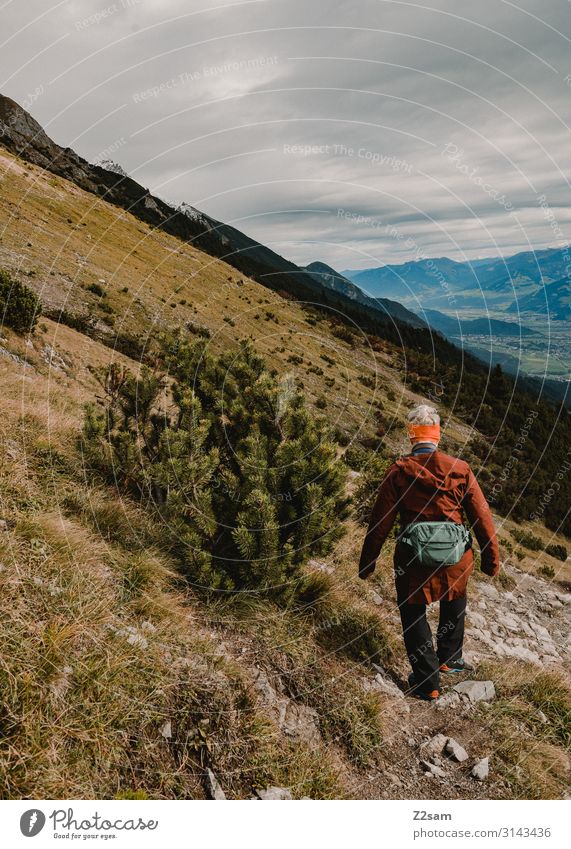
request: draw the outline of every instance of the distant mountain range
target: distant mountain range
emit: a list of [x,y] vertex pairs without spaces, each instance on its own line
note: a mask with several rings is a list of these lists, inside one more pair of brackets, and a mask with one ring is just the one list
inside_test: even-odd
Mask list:
[[448,258],[427,259],[357,271],[343,271],[343,275],[370,296],[395,299],[409,308],[421,313],[421,308],[441,310],[448,313],[460,310],[507,311],[514,314],[529,313],[545,315],[554,321],[571,319],[571,248],[565,247],[518,253],[512,257],[484,259],[466,262],[456,262]]
[[517,322],[508,322],[492,318],[485,317],[472,319],[463,318],[458,315],[453,317],[436,310],[421,310],[420,314],[432,328],[439,331],[449,338],[474,335],[490,337],[518,337],[538,336],[537,332],[521,325]]
[[370,309],[383,313],[384,315],[417,327],[427,327],[426,322],[396,301],[383,298],[373,298],[368,296],[357,286],[345,277],[323,262],[314,262],[302,269],[322,285],[351,299]]

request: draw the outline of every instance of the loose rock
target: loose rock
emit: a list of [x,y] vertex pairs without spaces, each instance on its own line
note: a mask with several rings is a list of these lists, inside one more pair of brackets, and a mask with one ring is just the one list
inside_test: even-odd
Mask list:
[[421,764],[425,772],[425,774],[429,774],[436,777],[442,778],[446,777],[446,774],[442,768],[428,761],[422,760]]
[[478,780],[484,780],[488,777],[489,773],[489,758],[487,757],[478,761],[473,767],[470,773],[471,776]]
[[331,566],[321,561],[315,559],[311,559],[307,562],[309,567],[326,574],[333,574],[335,569]]
[[422,758],[428,758],[434,755],[441,755],[443,752],[447,743],[448,739],[445,735],[439,733],[424,743],[420,747],[420,753]]
[[460,763],[465,761],[468,759],[468,755],[466,751],[457,741],[452,738],[448,738],[445,749],[446,753],[455,760]]
[[442,696],[433,703],[433,706],[435,709],[440,711],[445,710],[451,707],[457,706],[460,701],[460,695],[454,691],[450,691]]
[[289,789],[282,787],[271,786],[263,790],[255,790],[258,799],[263,800],[292,800],[292,795]]
[[313,708],[295,702],[276,690],[263,670],[258,669],[255,681],[255,686],[263,699],[271,708],[281,731],[292,739],[309,743],[314,743],[319,739],[318,714]]
[[461,695],[467,696],[471,702],[486,701],[492,701],[495,697],[495,687],[492,681],[471,681],[463,681],[453,687],[454,690]]
[[217,778],[211,769],[207,767],[206,777],[208,792],[213,800],[226,800],[226,796]]
[[394,698],[403,699],[405,698],[404,693],[392,682],[386,679],[379,673],[375,675],[373,681],[368,681],[369,689],[376,690]]

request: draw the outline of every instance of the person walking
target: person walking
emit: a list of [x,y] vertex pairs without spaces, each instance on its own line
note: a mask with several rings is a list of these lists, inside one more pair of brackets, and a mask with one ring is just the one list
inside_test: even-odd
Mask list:
[[[400,524],[394,555],[396,592],[406,649],[412,670],[409,680],[412,695],[428,701],[436,700],[440,694],[440,676],[472,669],[462,656],[467,586],[474,562],[471,535],[463,520],[465,516],[480,546],[482,572],[494,578],[500,570],[499,549],[491,511],[473,472],[467,462],[440,452],[440,416],[435,408],[422,403],[407,415],[408,434],[411,442],[411,453],[397,460],[388,470],[380,486],[362,549],[359,565],[359,578],[366,579],[374,572],[381,549],[398,517]],[[440,607],[435,649],[431,630],[426,617],[426,605],[439,601]]]

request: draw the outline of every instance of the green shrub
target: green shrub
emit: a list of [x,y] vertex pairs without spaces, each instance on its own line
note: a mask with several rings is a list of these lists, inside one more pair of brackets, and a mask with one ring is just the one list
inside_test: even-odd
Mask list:
[[99,297],[105,297],[107,293],[105,288],[101,285],[99,283],[93,282],[86,287],[88,291],[94,294]]
[[374,452],[370,452],[370,458],[360,480],[353,499],[355,517],[362,524],[367,524],[369,521],[374,502],[379,488],[387,470],[390,465],[390,461]]
[[117,333],[114,338],[111,347],[136,361],[143,361],[145,357],[146,349],[149,340],[143,336],[126,333]]
[[207,339],[211,338],[211,334],[209,330],[205,327],[201,325],[196,324],[192,322],[187,322],[185,326],[188,331],[192,333],[201,338]]
[[28,287],[14,278],[6,271],[0,269],[0,327],[5,326],[12,328],[16,332],[21,334],[33,331],[41,314],[41,302],[37,295]]
[[352,443],[347,448],[343,456],[345,463],[352,469],[360,472],[366,469],[368,463],[374,456],[373,452],[358,443]]
[[90,314],[74,314],[62,309],[47,309],[45,313],[47,316],[59,324],[60,323],[89,336],[93,336],[97,321],[96,317]]
[[359,375],[358,379],[365,387],[373,389],[376,387],[376,380],[374,376],[366,374],[368,375]]
[[88,463],[152,510],[172,537],[172,550],[193,582],[208,588],[262,590],[277,598],[291,598],[303,576],[301,566],[310,556],[326,554],[343,532],[341,521],[348,511],[344,492],[346,468],[337,456],[337,447],[325,422],[307,407],[304,396],[288,377],[280,382],[246,341],[238,349],[216,357],[208,354],[205,341],[190,342],[182,336],[162,350],[172,380],[172,397],[165,401],[167,379],[143,366],[137,378],[116,363],[98,374],[105,393],[102,410],[90,405],[86,412],[81,450]]
[[329,651],[333,651],[352,660],[363,663],[374,663],[384,664],[391,657],[392,651],[390,641],[378,616],[360,608],[339,602],[331,616],[316,625],[315,634],[317,642]]
[[341,325],[335,325],[331,328],[331,332],[333,336],[340,339],[348,344],[352,347],[354,347],[356,342],[356,334],[351,329],[344,325],[340,324]]
[[533,534],[516,528],[516,529],[509,531],[516,541],[528,549],[534,551],[538,551],[543,550],[543,544],[540,538]]
[[559,544],[548,544],[545,549],[545,552],[551,556],[560,560],[563,562],[567,561],[568,553],[567,548],[563,545]]

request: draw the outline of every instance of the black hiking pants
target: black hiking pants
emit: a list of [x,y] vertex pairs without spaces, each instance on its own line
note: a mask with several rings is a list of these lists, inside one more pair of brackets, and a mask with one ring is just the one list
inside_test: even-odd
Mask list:
[[405,600],[399,603],[399,608],[405,645],[417,687],[424,692],[430,692],[439,689],[439,665],[460,659],[462,655],[466,606],[466,597],[440,601],[439,622],[436,637],[436,652],[434,648],[432,632],[426,617],[426,604],[410,604]]

